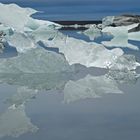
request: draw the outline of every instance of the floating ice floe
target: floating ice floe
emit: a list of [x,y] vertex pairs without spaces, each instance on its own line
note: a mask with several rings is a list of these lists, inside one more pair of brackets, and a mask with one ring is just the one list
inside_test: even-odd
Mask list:
[[21,106],[15,107],[14,105],[10,107],[9,107],[4,113],[0,115],[0,138],[7,136],[18,137],[26,133],[30,132],[34,133],[39,129],[34,125],[32,124],[30,119],[27,116],[25,112],[25,108],[24,105],[19,105]]
[[16,48],[17,52],[22,53],[23,53],[31,49],[36,48],[36,46],[34,40],[27,35],[23,33],[15,32],[14,31],[13,35],[7,37],[7,41],[9,45]]
[[1,9],[0,16],[0,22],[4,25],[12,28],[19,31],[22,31],[24,27],[27,23],[30,18],[31,15],[37,12],[36,10],[29,8],[22,8],[15,4],[4,4],[0,3],[0,11]]
[[139,66],[140,66],[140,63],[136,62],[135,56],[133,55],[123,55],[121,56],[114,61],[115,62],[111,64],[110,67],[111,70],[122,70],[120,71],[134,70]]
[[58,30],[53,27],[54,26],[46,28],[45,26],[42,26],[40,27],[34,31],[29,34],[34,40],[35,42],[42,41],[51,40],[55,38],[55,37],[59,35],[58,32],[59,34]]
[[84,31],[83,34],[89,37],[90,40],[94,40],[102,35],[101,32],[102,31],[98,28],[97,27],[96,25],[92,25],[94,26],[90,26],[90,28]]
[[136,32],[132,32],[128,33],[128,38],[129,40],[140,41],[140,31]]
[[124,48],[125,47],[136,50],[139,50],[138,46],[136,46],[132,44],[128,43],[128,40],[140,40],[140,36],[139,38],[140,33],[138,32],[136,32],[128,33],[128,30],[133,28],[137,26],[139,24],[131,24],[133,25],[126,26],[110,27],[112,26],[106,27],[101,31],[107,33],[111,33],[112,36],[113,34],[113,39],[110,41],[102,41],[102,44],[108,47],[120,47]]
[[71,37],[59,36],[61,37],[58,36],[51,41],[46,41],[45,44],[48,48],[49,47],[59,48],[59,51],[65,55],[66,59],[69,63],[70,65],[78,63],[87,67],[94,67],[107,68],[119,57],[123,55],[123,51],[122,50],[118,48],[110,50],[106,49],[103,45],[92,42],[91,43],[78,39],[76,39]]
[[19,5],[13,4],[4,4],[0,3],[0,10],[3,12],[0,12],[0,23],[4,25],[5,26],[12,28],[14,30],[21,32],[21,31],[23,32],[27,30],[31,30],[36,29],[41,26],[43,25],[46,26],[46,27],[51,25],[58,26],[60,27],[61,26],[57,24],[49,21],[46,21],[34,19],[31,17],[29,17],[33,14],[37,13],[38,11],[35,10],[31,8],[24,8],[17,6]]
[[3,39],[5,34],[2,32],[0,32],[0,53],[2,53],[4,49],[4,43]]
[[[35,42],[38,42],[36,41],[41,40],[51,38],[50,32],[51,34],[51,28],[57,29],[61,27],[61,25],[45,20],[34,19],[30,16],[35,13],[39,11],[37,11],[31,8],[22,8],[15,4],[4,4],[0,3],[0,8],[2,12],[0,14],[0,31],[2,31],[6,34],[5,41],[9,43],[9,45],[10,45],[16,48],[19,53],[24,52],[30,49],[32,49],[36,47]],[[52,31],[54,31],[53,29]]]
[[64,57],[63,55],[50,51],[48,51],[42,48],[38,48],[30,50],[28,52],[24,53],[12,58],[6,58],[0,59],[0,73],[55,73],[60,72],[71,71],[70,67],[68,63]]

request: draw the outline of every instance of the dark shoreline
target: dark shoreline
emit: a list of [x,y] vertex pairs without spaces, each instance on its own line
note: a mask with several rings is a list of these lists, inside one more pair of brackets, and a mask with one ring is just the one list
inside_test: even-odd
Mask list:
[[103,22],[99,20],[100,21],[51,21],[62,25],[72,25],[76,24],[80,25],[93,24],[99,24]]
[[[100,24],[103,22],[99,20],[98,21],[94,20],[96,21],[51,21],[59,24],[63,26],[65,26],[60,29],[61,30],[85,30],[88,28],[84,27],[81,27],[83,26],[89,24]],[[80,25],[82,26],[80,27],[75,28],[77,27],[67,27],[72,25]]]

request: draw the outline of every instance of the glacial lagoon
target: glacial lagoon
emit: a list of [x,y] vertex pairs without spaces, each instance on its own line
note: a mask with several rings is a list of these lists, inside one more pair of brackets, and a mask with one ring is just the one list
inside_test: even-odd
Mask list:
[[[7,5],[0,4],[0,8],[6,12],[0,14],[0,29],[1,33],[0,44],[1,49],[0,58],[0,139],[5,140],[54,140],[111,140],[138,140],[140,136],[140,112],[139,108],[140,90],[140,36],[140,31],[128,32],[132,29],[137,29],[140,23],[132,23],[129,25],[112,27],[108,25],[103,28],[98,28],[108,23],[107,21],[100,26],[92,25],[85,25],[86,30],[63,30],[61,25],[49,21],[32,18],[31,15],[37,11],[30,8],[22,8],[15,4]],[[21,16],[24,20],[21,22]],[[11,11],[9,19],[9,11]],[[21,15],[18,15],[19,11]]]

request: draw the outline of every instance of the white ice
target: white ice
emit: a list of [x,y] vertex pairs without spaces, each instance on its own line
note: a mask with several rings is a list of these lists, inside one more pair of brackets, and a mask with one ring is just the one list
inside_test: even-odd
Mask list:
[[7,39],[8,44],[11,46],[16,48],[16,49],[19,53],[23,53],[31,49],[36,48],[36,46],[34,40],[30,38],[30,37],[23,33],[15,32],[14,33],[14,34],[10,36],[6,37]]
[[70,67],[68,63],[62,54],[60,54],[50,51],[48,51],[42,48],[38,48],[30,50],[28,52],[24,53],[12,58],[6,58],[0,59],[0,73],[55,73],[60,72],[71,71]]
[[24,31],[24,29],[31,29],[29,30],[35,29],[43,25],[47,27],[48,26],[53,25],[57,27],[61,26],[57,24],[49,21],[40,20],[34,19],[31,17],[29,17],[33,14],[37,13],[38,11],[35,10],[31,8],[24,8],[17,6],[19,5],[13,4],[4,4],[0,3],[0,23],[1,23],[5,26],[7,26],[14,29],[14,30],[19,31]]
[[94,40],[99,37],[101,36],[101,30],[96,27],[96,25],[92,25],[94,26],[90,26],[90,28],[84,31],[83,34],[89,37],[90,40]]
[[59,51],[65,55],[66,59],[69,63],[70,65],[78,63],[87,67],[94,67],[109,68],[110,64],[111,64],[119,57],[123,55],[123,51],[120,49],[119,48],[110,50],[106,49],[103,45],[99,44],[93,42],[91,43],[78,39],[70,37],[60,36],[61,37],[57,37],[51,41],[46,41],[46,43],[45,43],[47,47],[52,47],[59,48]]
[[133,25],[125,26],[111,27],[112,26],[106,27],[101,31],[107,33],[111,33],[112,36],[113,34],[113,39],[110,41],[102,41],[102,44],[108,47],[120,47],[124,48],[125,47],[136,50],[139,50],[138,46],[128,43],[129,38],[131,40],[137,40],[139,39],[135,38],[139,36],[137,34],[139,33],[134,32],[136,33],[128,33],[128,29],[129,30],[137,26],[139,24],[131,24]]

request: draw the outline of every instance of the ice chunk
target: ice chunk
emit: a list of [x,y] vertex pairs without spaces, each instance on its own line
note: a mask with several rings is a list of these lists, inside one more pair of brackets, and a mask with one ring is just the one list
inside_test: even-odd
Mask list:
[[86,77],[77,81],[69,81],[66,85],[64,89],[64,102],[68,103],[79,100],[91,98],[95,98],[100,97],[105,94],[108,93],[117,93],[119,94],[124,93],[120,90],[119,90],[117,85],[115,81],[108,78],[105,75],[101,76],[95,76],[87,75]]
[[34,19],[31,17],[30,16],[35,13],[39,11],[37,11],[31,8],[24,8],[17,6],[19,5],[13,4],[4,4],[0,3],[0,11],[1,9],[0,16],[0,22],[5,26],[12,28],[17,31],[22,31],[22,32],[29,30],[27,31],[31,30],[30,31],[34,29],[36,29],[41,26],[43,25],[47,27],[48,26],[52,26],[59,27],[61,26],[57,24],[49,21],[46,21]]
[[14,34],[10,36],[6,37],[8,38],[6,39],[9,44],[10,45],[14,47],[15,47],[18,52],[23,53],[31,49],[36,48],[35,42],[30,37],[23,33],[15,32],[14,33]]
[[113,61],[115,62],[110,65],[110,69],[115,70],[119,70],[123,71],[128,70],[135,70],[139,65],[140,67],[140,63],[136,62],[135,56],[133,55],[122,55],[124,56],[120,56],[117,60],[116,58],[116,61]]
[[123,47],[121,48],[125,47],[136,50],[140,49],[138,47],[138,46],[133,45],[129,43],[128,42],[129,37],[130,37],[128,33],[128,30],[136,26],[137,26],[137,24],[133,24],[133,25],[126,26],[116,27],[107,27],[102,30],[102,32],[110,33],[115,37],[110,41],[102,41],[102,44],[108,47]]
[[16,107],[14,105],[10,107],[9,107],[7,111],[0,115],[0,138],[7,136],[18,137],[26,133],[30,132],[34,133],[39,129],[36,126],[32,124],[30,119],[27,116],[25,112],[25,109],[24,105],[19,105],[21,106]]
[[58,29],[62,27],[62,26],[56,23],[50,21],[44,20],[42,20],[30,18],[25,26],[24,30],[26,31],[26,29],[29,29],[30,31],[34,31],[42,26],[45,28],[45,27],[48,28],[53,28]]
[[4,33],[6,37],[6,35],[10,36],[8,35],[13,34],[13,30],[9,27],[5,26],[2,24],[0,24],[0,31]]
[[119,70],[121,71],[117,70],[111,70],[105,75],[110,78],[111,78],[111,79],[116,81],[116,82],[120,84],[124,83],[129,84],[135,84],[137,81],[139,77],[140,79],[140,74],[137,74],[135,71],[131,71],[127,70],[123,71]]
[[31,15],[37,12],[36,10],[29,8],[22,8],[15,4],[4,4],[0,3],[0,11],[1,9],[0,16],[0,22],[6,26],[13,28],[17,30],[23,30],[24,27],[28,20],[29,20],[30,16]]
[[112,25],[115,17],[113,16],[108,16],[102,19],[102,26],[103,28],[107,26]]
[[128,36],[129,40],[140,41],[140,31],[138,32],[134,32],[128,33]]
[[123,55],[123,51],[120,49],[115,49],[109,50],[104,47],[104,46],[93,42],[91,43],[83,41],[84,40],[77,39],[70,37],[60,36],[62,37],[57,37],[53,40],[52,41],[48,41],[46,42],[46,46],[49,47],[59,48],[59,51],[63,53],[65,55],[66,59],[69,63],[70,65],[78,63],[87,67],[95,67],[108,68],[108,66],[116,60],[119,56]]
[[31,33],[30,36],[36,41],[34,42],[42,41],[51,40],[55,38],[58,34],[58,30],[57,30],[53,27],[47,27],[46,29],[46,26],[40,26],[40,27]]
[[40,47],[40,48],[33,49],[28,51],[28,52],[21,54],[20,54],[16,57],[10,58],[6,58],[0,59],[0,73],[54,73],[67,71],[71,71],[70,67],[68,63],[65,59],[63,55],[50,51],[48,51]]
[[83,33],[91,39],[89,40],[95,40],[93,39],[97,38],[101,36],[101,30],[99,28],[98,29],[96,25],[92,25],[94,26],[89,26],[91,27],[83,32]]
[[2,32],[0,32],[0,53],[2,53],[4,49],[4,43],[3,39],[4,37],[4,33]]
[[2,53],[4,49],[4,47],[3,43],[0,43],[0,53]]

